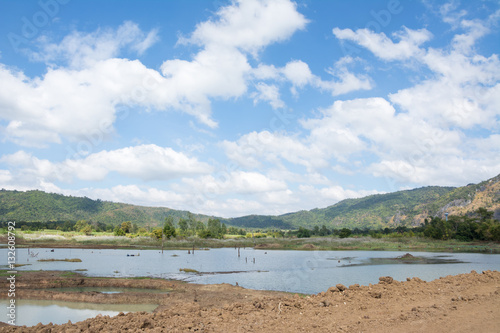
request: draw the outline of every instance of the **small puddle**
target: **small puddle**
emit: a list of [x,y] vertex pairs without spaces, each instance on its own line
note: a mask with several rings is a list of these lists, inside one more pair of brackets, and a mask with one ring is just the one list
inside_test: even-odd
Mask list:
[[[33,326],[39,323],[46,324],[52,323],[55,324],[62,324],[67,323],[69,319],[73,323],[100,315],[105,316],[115,316],[121,312],[138,312],[142,311],[151,312],[159,305],[153,304],[101,304],[78,302],[55,301],[49,300],[16,300],[16,326]],[[0,305],[4,310],[9,305],[7,300],[0,300]],[[6,322],[10,319],[5,314],[1,316],[0,321]]]

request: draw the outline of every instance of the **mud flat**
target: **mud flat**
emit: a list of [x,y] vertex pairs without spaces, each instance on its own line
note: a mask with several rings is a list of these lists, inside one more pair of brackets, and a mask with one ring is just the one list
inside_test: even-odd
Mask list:
[[[382,276],[378,284],[365,286],[354,285],[350,286],[337,285],[332,281],[333,288],[315,295],[295,295],[278,292],[251,290],[226,284],[214,285],[200,285],[157,279],[135,279],[91,278],[63,272],[23,272],[18,281],[19,299],[51,299],[99,303],[154,303],[160,306],[152,313],[143,312],[123,314],[113,317],[102,316],[75,323],[59,325],[39,325],[32,327],[0,327],[0,332],[121,332],[125,331],[178,332],[378,332],[500,332],[500,271],[488,271],[471,273],[445,277],[429,282],[414,278],[401,282]],[[148,288],[168,290],[166,294],[133,292],[116,294],[104,294],[96,292],[58,292],[54,288],[74,286]]]

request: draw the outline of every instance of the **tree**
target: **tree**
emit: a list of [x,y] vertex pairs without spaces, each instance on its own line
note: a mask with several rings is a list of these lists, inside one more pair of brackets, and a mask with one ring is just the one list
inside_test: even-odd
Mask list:
[[199,230],[197,233],[198,237],[206,239],[207,238],[213,237],[212,236],[209,230],[207,229],[202,229],[204,230]]
[[81,229],[80,232],[84,233],[86,235],[91,235],[92,233],[92,227],[89,225],[87,225]]
[[346,228],[342,228],[339,233],[339,237],[342,238],[348,238],[351,234],[352,233],[350,229]]
[[481,207],[477,209],[476,213],[479,215],[481,223],[482,222],[484,222],[493,218],[494,214],[494,212],[490,211],[483,207]]
[[316,225],[316,227],[315,225],[312,231],[312,234],[315,235],[319,235],[320,233],[320,231],[319,226]]
[[124,233],[123,229],[118,226],[116,226],[114,230],[114,235],[117,236],[125,236],[125,231]]
[[151,233],[151,237],[158,239],[158,240],[162,239],[163,232],[162,228],[154,228]]
[[61,229],[63,231],[71,231],[73,228],[73,226],[71,222],[69,221],[65,221]]
[[181,217],[178,223],[181,234],[186,235],[188,230],[188,221],[186,219],[182,218]]
[[176,231],[175,227],[173,223],[173,217],[171,216],[167,216],[169,217],[165,218],[165,223],[163,229],[163,233],[167,239],[169,239],[176,236]]
[[325,225],[322,225],[321,230],[320,228],[319,235],[322,236],[326,236],[330,234],[330,229],[329,231]]
[[75,231],[79,231],[88,225],[88,224],[86,220],[78,220],[74,226],[73,228]]
[[130,221],[126,221],[121,224],[121,228],[124,232],[125,233],[130,233],[130,232],[132,228],[132,222]]
[[222,226],[220,220],[218,219],[209,218],[207,225],[207,229],[210,233],[212,238],[219,238],[219,239],[223,237],[222,230]]
[[197,221],[196,228],[196,230],[197,232],[205,230],[206,228],[204,223],[200,221]]
[[197,222],[193,214],[189,212],[188,213],[188,221],[189,229],[194,233],[196,230]]
[[297,237],[300,238],[309,238],[311,236],[311,232],[310,230],[303,227],[299,227],[299,229],[297,233]]

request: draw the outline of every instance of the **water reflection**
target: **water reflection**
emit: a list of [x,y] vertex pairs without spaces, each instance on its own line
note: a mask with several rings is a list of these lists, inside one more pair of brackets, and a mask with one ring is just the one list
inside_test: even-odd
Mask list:
[[[142,311],[151,312],[158,306],[153,304],[101,304],[74,302],[43,300],[16,300],[16,326],[33,326],[39,323],[46,324],[52,323],[55,324],[63,324],[71,320],[71,322],[77,322],[100,315],[105,316],[114,316],[122,312],[131,312]],[[8,300],[0,300],[0,307],[5,308],[8,304]],[[2,322],[8,322],[3,317]]]

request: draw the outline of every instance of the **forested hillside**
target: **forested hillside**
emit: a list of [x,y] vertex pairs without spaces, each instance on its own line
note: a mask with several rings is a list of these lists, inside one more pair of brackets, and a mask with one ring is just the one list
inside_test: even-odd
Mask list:
[[[0,221],[7,221],[11,220],[18,221],[40,222],[55,221],[73,221],[84,220],[109,224],[120,224],[125,221],[130,221],[140,226],[145,225],[155,226],[164,224],[165,217],[169,216],[173,216],[175,220],[188,217],[188,212],[161,207],[148,207],[98,200],[93,200],[86,197],[74,197],[40,191],[14,191],[0,190]],[[195,219],[205,222],[208,220],[208,216],[195,214]]]
[[[496,219],[500,219],[500,175],[486,181],[457,188],[432,186],[384,194],[373,195],[357,199],[347,199],[329,207],[291,213],[278,216],[254,215],[226,219],[220,218],[225,224],[242,228],[273,229],[297,229],[301,227],[311,228],[325,226],[329,228],[378,228],[404,226],[418,226],[428,217],[443,217],[446,212],[452,215],[464,215],[471,214],[481,207],[493,213]],[[117,225],[127,220],[140,226],[147,225],[151,226],[162,225],[166,216],[173,216],[176,223],[180,218],[188,218],[189,212],[160,207],[148,207],[90,199],[85,197],[73,197],[39,191],[29,191],[25,192],[0,190],[0,221],[70,221],[85,220]],[[211,216],[194,214],[194,219],[206,223]]]
[[481,207],[493,212],[496,218],[500,220],[500,175],[486,181],[457,188],[432,186],[384,194],[373,195],[357,199],[348,199],[328,207],[296,212],[277,216],[266,216],[252,215],[228,220],[228,224],[236,224],[241,227],[261,227],[265,225],[277,227],[288,226],[295,228],[302,227],[311,228],[324,225],[329,228],[373,228],[405,226],[417,226],[423,223],[426,218],[430,218],[435,216],[444,218],[445,211],[452,215],[463,215],[472,214]]

